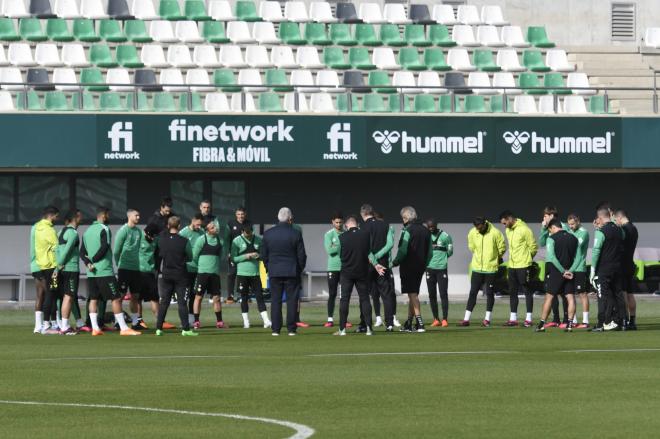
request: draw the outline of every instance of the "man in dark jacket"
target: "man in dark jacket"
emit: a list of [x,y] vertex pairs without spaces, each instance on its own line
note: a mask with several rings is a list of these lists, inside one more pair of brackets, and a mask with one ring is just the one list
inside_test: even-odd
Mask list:
[[153,224],[157,227],[156,231],[156,235],[160,234],[168,229],[168,220],[170,217],[175,215],[172,209],[173,203],[171,197],[164,197],[161,201],[159,209],[148,219],[147,224]]
[[287,327],[289,336],[296,335],[296,313],[298,302],[297,280],[305,267],[307,258],[301,233],[292,227],[290,223],[293,214],[289,208],[283,207],[278,213],[278,224],[264,233],[260,252],[260,256],[267,270],[269,277],[272,303],[271,307],[272,335],[278,336],[282,326],[282,300],[283,292],[287,291]]

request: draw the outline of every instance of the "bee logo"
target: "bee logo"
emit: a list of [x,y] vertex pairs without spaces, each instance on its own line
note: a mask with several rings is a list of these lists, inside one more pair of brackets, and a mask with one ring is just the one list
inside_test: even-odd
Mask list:
[[522,150],[522,146],[528,142],[530,138],[530,134],[524,131],[522,132],[515,131],[513,132],[508,131],[503,134],[503,138],[507,144],[511,145],[511,149],[514,154],[519,154]]
[[385,154],[389,154],[392,150],[392,146],[400,140],[400,134],[396,131],[390,131],[387,130],[383,131],[376,131],[371,135],[375,142],[381,145],[381,151]]

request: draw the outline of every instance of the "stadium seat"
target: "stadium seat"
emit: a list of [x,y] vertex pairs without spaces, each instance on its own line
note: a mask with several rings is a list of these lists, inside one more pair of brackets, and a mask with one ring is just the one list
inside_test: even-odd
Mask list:
[[416,48],[412,47],[408,47],[399,49],[398,60],[399,63],[403,69],[415,71],[426,70],[427,66],[422,62],[420,60],[419,54]]
[[533,72],[547,72],[551,70],[544,62],[543,57],[540,51],[527,49],[523,51],[523,63],[525,67],[529,70]]
[[410,104],[410,100],[409,97],[403,94],[390,94],[388,97],[388,108],[389,112],[394,113],[408,112],[407,113],[414,111]]
[[108,0],[107,5],[107,15],[112,18],[118,20],[125,20],[134,18],[131,14],[126,0]]
[[606,100],[604,95],[597,95],[589,97],[589,112],[593,114],[611,114],[615,113],[610,107],[606,113],[605,108],[605,102]]
[[306,23],[304,33],[304,38],[309,44],[316,45],[332,45],[332,40],[328,36],[326,30],[325,24],[321,23]]
[[186,91],[187,87],[183,86],[184,82],[183,76],[181,70],[176,68],[169,68],[167,69],[161,69],[159,76],[159,84],[163,86],[163,90],[170,92],[175,91]]
[[21,36],[17,33],[15,28],[14,21],[10,18],[0,18],[0,41],[17,41],[21,40]]
[[58,49],[56,45],[51,43],[38,43],[35,49],[35,60],[40,66],[47,67],[58,67],[63,65],[62,61],[61,61]]
[[97,106],[93,95],[89,93],[80,92],[78,93],[74,93],[72,97],[72,109],[79,111],[98,111],[98,106]]
[[531,45],[524,39],[521,28],[518,26],[503,26],[501,32],[501,38],[506,46],[510,47],[521,48],[525,48]]
[[502,94],[515,95],[523,93],[519,88],[515,88],[516,86],[515,80],[513,74],[509,72],[496,72],[493,76],[493,87],[505,87],[497,90],[498,93]]
[[5,51],[1,44],[0,46],[0,66],[4,66],[9,65],[9,63],[6,57]]
[[495,62],[492,51],[489,49],[478,49],[473,52],[473,62],[477,69],[481,71],[490,72],[496,72],[502,70]]
[[150,102],[148,96],[145,92],[136,92],[134,93],[128,93],[126,97],[126,106],[129,111],[148,112],[154,111],[153,107]]
[[337,22],[337,18],[333,16],[331,11],[330,4],[326,1],[313,1],[310,5],[310,18],[314,21],[320,23],[332,23]]
[[104,44],[95,44],[90,47],[89,51],[90,59],[91,63],[97,67],[106,68],[116,67],[118,64],[113,58],[111,51],[108,45]]
[[161,68],[169,67],[169,63],[166,61],[164,52],[162,46],[158,44],[147,44],[142,46],[141,51],[140,57],[141,61],[144,65],[148,67]]
[[384,24],[380,26],[380,39],[384,45],[389,46],[395,47],[406,46],[407,42],[402,38],[397,25],[393,24]]
[[145,20],[155,20],[160,19],[160,15],[156,13],[156,9],[152,0],[132,0],[130,9],[132,14],[136,19]]
[[16,109],[15,105],[10,92],[4,91],[0,91],[0,112],[8,112],[15,111]]
[[202,68],[214,68],[222,66],[218,59],[214,46],[210,45],[196,45],[193,50],[193,60],[196,65]]
[[45,41],[49,38],[44,32],[39,19],[35,18],[24,18],[19,21],[19,34],[21,35],[22,39],[33,42],[38,42]]
[[186,112],[203,112],[205,111],[201,96],[199,93],[193,93],[181,93],[179,96],[179,111]]
[[96,20],[108,18],[108,15],[105,11],[103,7],[102,0],[82,0],[80,6],[81,16],[89,19]]
[[441,49],[437,48],[427,48],[424,52],[424,63],[428,69],[436,71],[447,71],[452,69],[446,62],[444,54]]
[[357,40],[352,36],[350,25],[346,23],[335,23],[329,25],[329,35],[334,44],[344,46],[352,46],[357,45]]
[[285,71],[280,69],[268,69],[265,73],[265,84],[270,87],[268,89],[277,92],[288,92],[293,91],[293,87],[291,87]]
[[546,64],[552,71],[561,72],[573,72],[576,68],[575,64],[569,63],[566,52],[563,50],[555,49],[551,49],[546,52]]
[[278,1],[272,1],[268,0],[260,2],[259,11],[259,15],[264,21],[273,22],[279,22],[284,21],[284,18],[280,4]]
[[405,26],[404,31],[404,39],[408,45],[419,47],[424,47],[431,46],[432,44],[431,40],[426,37],[424,25],[420,24],[410,24]]
[[136,43],[148,43],[153,41],[153,40],[147,31],[145,22],[141,20],[128,20],[124,22],[124,33],[128,40],[128,41]]
[[243,69],[238,72],[237,84],[244,85],[243,90],[246,92],[258,92],[267,91],[267,88],[260,86],[263,84],[261,76],[260,71],[256,69]]
[[553,94],[570,94],[572,93],[570,89],[561,89],[566,87],[563,77],[562,73],[547,73],[544,77],[544,86],[552,89],[548,91]]
[[351,112],[363,112],[357,95],[353,94],[350,95],[350,100],[348,94],[341,94],[337,96],[336,105],[337,109],[340,113]]
[[475,47],[481,45],[476,39],[473,30],[472,26],[468,25],[455,25],[453,28],[453,32],[452,37],[453,41],[457,43],[457,45],[467,47]]
[[115,53],[117,62],[120,66],[128,68],[140,68],[145,66],[140,60],[138,55],[136,46],[131,44],[128,45],[122,45],[116,46],[116,53]]
[[237,19],[236,15],[234,14],[229,2],[224,0],[211,0],[208,5],[208,12],[213,20],[223,22],[228,21],[232,21]]
[[80,83],[84,85],[85,90],[90,91],[104,91],[109,90],[104,80],[101,72],[99,68],[93,67],[83,68],[80,74]]
[[40,91],[47,91],[55,89],[50,80],[48,70],[41,68],[28,68],[26,75],[26,83],[30,86],[35,90]]
[[480,95],[467,95],[464,100],[463,111],[467,113],[486,113],[490,112],[486,105],[486,101],[484,96]]
[[[309,110],[307,103],[307,99],[303,93],[285,93],[283,101],[283,110],[287,112],[308,112]],[[296,98],[298,101],[298,109],[296,109]]]
[[496,5],[487,5],[482,7],[481,14],[481,21],[487,25],[500,26],[504,26],[510,24],[504,19],[501,7]]
[[463,74],[458,72],[446,72],[444,79],[444,86],[448,87],[452,87],[451,92],[455,94],[466,94],[471,93],[471,89],[467,88]]
[[281,41],[285,44],[294,45],[303,45],[308,43],[301,35],[299,25],[298,23],[288,22],[282,22],[279,26],[279,37]]
[[370,55],[368,49],[363,47],[353,47],[349,49],[349,54],[348,58],[352,68],[360,70],[372,70],[376,68],[375,64],[372,63]]
[[[441,96],[440,95],[438,108],[439,112],[444,113],[458,113],[462,112],[461,104],[459,96],[454,95],[445,95]],[[452,101],[454,106],[452,111]]]
[[111,42],[116,43],[123,42],[127,41],[127,38],[120,26],[120,22],[118,20],[110,19],[100,20],[99,30],[99,34],[101,38],[107,42]]
[[299,66],[303,68],[314,69],[323,68],[326,66],[320,60],[318,52],[315,47],[301,47],[297,49],[296,56],[296,61]]
[[488,73],[482,72],[471,72],[468,76],[467,86],[471,88],[473,93],[479,95],[487,95],[496,94],[497,90],[490,88],[474,88],[477,87],[491,87],[490,77],[489,79]]
[[538,104],[538,111],[539,113],[548,115],[552,114],[561,113],[561,105],[560,101],[557,101],[557,108],[555,108],[555,97],[551,95],[544,95],[539,97]]
[[429,38],[434,46],[435,45],[445,47],[452,47],[458,44],[450,38],[448,27],[442,24],[436,24],[429,26]]
[[650,48],[660,48],[660,27],[652,27],[646,29],[644,37],[644,46]]
[[29,11],[32,16],[41,19],[45,19],[57,17],[52,11],[50,0],[29,0]]
[[301,23],[311,21],[304,1],[296,1],[290,0],[285,3],[284,14],[286,20],[288,21]]
[[268,53],[266,47],[259,45],[251,45],[247,47],[245,55],[245,59],[248,66],[255,68],[265,68],[272,67],[273,65],[269,58]]
[[374,48],[372,56],[373,62],[379,69],[386,70],[397,70],[402,67],[397,63],[395,59],[394,54],[391,48]]
[[373,25],[364,23],[355,25],[355,37],[358,43],[359,44],[365,46],[380,46],[384,43],[377,37],[375,29]]
[[449,49],[447,57],[447,63],[451,66],[453,70],[463,71],[467,72],[476,70],[476,68],[471,62],[467,50],[463,49]]
[[503,71],[512,72],[522,72],[527,69],[521,65],[516,50],[512,49],[500,49],[497,53],[496,59],[496,63]]
[[154,40],[152,41],[168,43],[178,42],[178,38],[175,36],[172,23],[168,21],[164,20],[155,20],[150,23],[149,32],[150,36]]
[[343,23],[350,24],[363,22],[359,18],[356,11],[354,4],[349,2],[340,2],[336,4],[336,17],[339,23]]
[[[205,0],[185,0],[184,5],[184,13],[186,20],[197,21],[204,21],[211,20],[211,16],[207,13],[206,9]],[[199,108],[200,109],[196,111],[201,111],[201,101],[200,100]],[[199,102],[199,95],[197,99]]]
[[326,93],[316,93],[311,96],[310,101],[310,107],[312,112],[317,113],[323,113],[334,112],[336,111],[333,100],[330,94]]
[[276,67],[286,69],[294,69],[298,67],[298,63],[296,63],[291,46],[278,46],[272,48],[271,53],[271,63]]
[[417,84],[416,85],[415,77],[413,73],[409,71],[397,71],[393,73],[392,80],[392,85],[396,87],[398,93],[412,94],[421,93],[421,89],[416,88]]
[[127,69],[121,68],[112,68],[107,70],[106,77],[106,82],[110,87],[110,91],[133,91],[133,87],[130,80],[129,74]]
[[438,73],[434,71],[423,71],[418,74],[417,83],[418,87],[426,87],[422,91],[428,94],[445,94],[449,91],[442,87],[441,81]]
[[[504,113],[504,98],[500,96],[491,96],[489,100],[489,108],[490,112],[495,113]],[[513,105],[509,98],[506,98],[507,106],[506,113],[513,113]]]
[[43,111],[44,109],[40,100],[37,94],[34,90],[28,90],[27,92],[23,91],[19,92],[16,97],[16,106],[18,110],[37,111]]
[[232,21],[227,24],[227,36],[232,43],[237,44],[250,44],[255,42],[255,40],[252,36],[249,30],[248,23],[244,21]]
[[25,67],[38,65],[34,60],[30,46],[26,43],[11,43],[8,48],[7,56],[9,63],[15,66]]
[[69,42],[74,40],[74,36],[69,30],[68,25],[66,20],[60,18],[56,18],[47,20],[46,29],[46,33],[49,39],[56,42]]
[[543,26],[530,26],[527,30],[527,41],[532,45],[539,48],[552,48],[556,45],[548,39],[545,27]]
[[[369,93],[370,89],[364,86],[364,78],[362,72],[353,70],[343,72],[343,85],[348,87],[346,88],[352,93]],[[375,73],[374,71],[369,73]]]
[[368,94],[363,97],[363,107],[365,112],[374,113],[385,113],[390,112],[389,105],[390,104],[386,105],[383,96],[379,94]]
[[[567,87],[570,87],[575,95],[591,95],[596,94],[596,90],[588,89],[590,86],[589,80],[586,74],[581,72],[575,72],[567,74]],[[577,88],[583,88],[581,89],[575,89]]]
[[279,38],[277,37],[273,23],[269,22],[256,22],[253,26],[253,36],[256,41],[260,44],[280,44],[281,42]]
[[92,19],[85,18],[83,19],[78,19],[74,20],[73,27],[73,34],[76,39],[83,42],[97,42],[101,39],[96,32]]
[[231,99],[231,111],[236,112],[257,112],[256,108],[253,95],[250,93],[233,93]]
[[482,23],[477,7],[474,5],[459,5],[457,9],[457,20],[461,23],[465,25],[478,25]]
[[167,54],[167,61],[171,66],[181,68],[186,68],[195,67],[196,65],[192,60],[192,58],[188,46],[183,44],[177,44],[169,46]]
[[217,113],[227,112],[231,111],[229,105],[228,99],[224,93],[215,92],[213,93],[209,93],[205,96],[204,103],[204,107],[205,111],[210,112],[219,112]]
[[445,25],[454,25],[459,23],[454,14],[453,8],[451,5],[441,4],[434,4],[432,11],[432,19],[438,23]]
[[70,68],[55,68],[53,71],[53,83],[57,85],[55,85],[56,90],[65,91],[72,91],[79,90],[78,82],[76,76],[74,69]]
[[220,47],[219,60],[224,66],[232,68],[242,68],[247,66],[247,64],[244,60],[240,47],[235,45],[224,45]]
[[45,110],[48,111],[70,111],[73,109],[69,102],[68,98],[63,92],[59,91],[50,91],[45,94],[44,102]]
[[236,92],[240,91],[240,87],[236,86],[237,82],[234,74],[232,70],[226,69],[218,69],[214,71],[213,78],[213,82],[215,86],[220,88],[223,92]]
[[347,69],[351,68],[351,64],[346,60],[342,47],[325,47],[323,51],[323,61],[325,65],[333,69]]
[[182,20],[186,18],[182,13],[179,4],[179,0],[160,0],[159,7],[159,13],[160,17],[166,20]]
[[202,24],[202,34],[203,38],[205,38],[207,42],[221,44],[228,43],[229,39],[226,37],[225,30],[223,23],[216,21],[208,21],[203,23]]
[[437,23],[431,18],[430,12],[426,4],[409,4],[409,17],[414,24],[428,25]]
[[179,41],[186,43],[195,43],[204,42],[204,38],[200,35],[198,27],[196,22],[185,20],[177,21],[175,25],[175,35]]
[[523,89],[526,94],[547,94],[547,91],[543,89],[533,89],[536,87],[541,87],[538,77],[535,73],[521,73],[518,78],[518,85]]
[[[370,91],[378,93],[395,93],[397,89],[390,87],[391,83],[388,73],[383,71],[371,71],[368,75],[368,84],[371,88]],[[355,92],[355,89],[352,90]]]
[[332,70],[318,70],[316,78],[316,85],[320,87],[321,91],[326,92],[331,92],[335,93],[344,92],[345,89],[339,87],[339,79],[336,71]]
[[410,24],[412,21],[408,18],[407,18],[403,4],[395,3],[386,3],[384,6],[384,18],[388,23],[395,24]]
[[434,95],[422,94],[420,95],[416,95],[413,100],[413,108],[414,112],[419,113],[435,113],[438,111]]
[[262,18],[257,14],[257,10],[254,1],[238,0],[235,5],[236,10],[235,14],[238,20],[245,21],[249,22],[262,21]]
[[500,36],[496,27],[491,25],[482,25],[477,28],[477,40],[481,45],[491,47],[501,47],[505,45]]
[[25,2],[20,0],[4,0],[2,3],[2,15],[14,19],[26,18],[31,16],[27,9]]
[[368,2],[364,2],[359,4],[358,16],[364,23],[375,24],[379,24],[386,23],[386,20],[384,19],[380,5],[377,3]]
[[291,72],[290,80],[290,84],[299,92],[304,93],[315,93],[321,90],[315,86],[314,80],[311,71],[307,70],[296,69]]
[[0,82],[2,83],[1,88],[4,90],[24,90],[24,81],[20,69],[15,67],[2,67],[0,70]]
[[156,92],[153,97],[153,108],[155,112],[173,112],[177,111],[174,99],[174,94],[167,92]]

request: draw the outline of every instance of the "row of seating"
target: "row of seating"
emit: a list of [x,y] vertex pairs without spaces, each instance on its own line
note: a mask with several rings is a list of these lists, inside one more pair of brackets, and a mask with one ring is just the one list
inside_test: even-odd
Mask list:
[[475,49],[471,57],[466,49],[449,49],[447,55],[439,48],[427,48],[420,53],[417,48],[399,48],[397,57],[391,48],[375,48],[372,52],[366,47],[351,47],[346,54],[342,47],[325,47],[322,52],[322,62],[316,47],[298,47],[295,59],[292,47],[287,46],[273,47],[270,51],[265,46],[257,45],[248,46],[243,54],[241,47],[234,45],[222,45],[218,51],[211,45],[199,45],[194,47],[192,56],[188,45],[170,45],[167,49],[167,55],[162,45],[150,44],[141,46],[139,55],[135,45],[112,46],[97,43],[90,46],[87,54],[83,46],[73,43],[63,44],[61,52],[54,43],[37,43],[33,54],[31,47],[25,43],[10,43],[5,54],[4,47],[0,45],[0,65],[57,67],[61,66],[82,67],[93,65],[100,67],[140,67],[145,66],[158,68],[175,67],[223,67],[238,68],[251,67],[308,68],[315,69],[319,68],[372,70],[377,68],[387,70],[426,70],[445,71],[454,70],[468,72],[477,70],[491,72],[501,71],[518,72],[570,72],[575,70],[575,64],[569,63],[565,51],[556,49],[549,50],[544,58],[540,51],[527,49],[523,51],[521,64],[516,51],[509,49],[500,49],[495,57],[490,49]]
[[[141,20],[126,20],[122,28],[121,21],[107,19],[95,21],[88,19],[75,19],[71,25],[62,18],[48,19],[44,30],[41,21],[35,18],[19,19],[17,30],[13,19],[1,18],[0,23],[0,41],[15,41],[24,40],[34,42],[50,40],[60,42],[74,41],[93,42],[103,40],[109,42],[122,42],[129,41],[141,43],[154,41],[164,43],[198,43],[202,42],[248,44],[332,45],[353,46],[377,46],[384,45],[394,47],[410,45],[420,47],[435,46],[494,47],[507,47],[521,48],[530,47],[533,35],[539,33],[546,34],[545,27],[528,27],[526,40],[519,26],[503,26],[500,31],[493,25],[480,25],[475,29],[469,25],[455,25],[451,29],[441,24],[428,25],[412,24],[405,25],[402,37],[398,25],[390,24],[375,25],[366,23],[352,25],[344,23],[325,24],[321,23],[305,23],[302,30],[297,22],[281,22],[276,26],[270,22],[231,21],[226,24],[215,21],[197,23],[189,20],[174,22],[158,20],[147,23]],[[533,45],[539,48],[550,48],[555,46],[545,36],[544,43],[537,40]]]
[[605,114],[606,100],[604,96],[593,96],[587,105],[582,96],[568,96],[561,101],[549,96],[540,97],[538,105],[532,96],[518,96],[512,102],[508,98],[504,109],[505,100],[501,97],[467,96],[463,99],[455,95],[441,96],[437,99],[431,95],[392,95],[368,94],[361,97],[354,94],[339,94],[334,96],[327,93],[312,94],[309,98],[304,94],[286,93],[282,99],[278,93],[270,92],[259,93],[256,97],[250,93],[232,93],[229,97],[223,93],[208,93],[203,97],[197,93],[174,94],[163,92],[149,94],[142,92],[125,94],[112,92],[100,93],[97,103],[94,95],[89,93],[73,93],[70,97],[61,91],[47,92],[42,100],[35,91],[19,92],[14,100],[9,92],[0,92],[0,111],[28,110],[33,111],[69,111],[73,110],[94,111],[145,111],[168,112],[182,111],[233,112],[313,112],[317,113],[342,112],[367,112],[371,113],[394,112],[439,113],[485,113],[554,114]]

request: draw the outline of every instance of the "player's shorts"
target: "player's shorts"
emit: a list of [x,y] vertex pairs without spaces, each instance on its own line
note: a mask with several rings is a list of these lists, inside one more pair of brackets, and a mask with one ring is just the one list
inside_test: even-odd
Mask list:
[[58,287],[60,295],[64,295],[69,296],[76,300],[77,300],[79,285],[79,272],[74,272],[60,271],[58,275]]
[[635,281],[635,273],[633,272],[624,272],[622,275],[621,281],[622,291],[626,292],[627,293],[631,293],[634,291]]
[[145,302],[154,301],[159,301],[158,284],[154,273],[139,272],[140,284],[140,289],[135,290],[139,295],[140,299]]
[[43,271],[34,271],[36,272],[32,272],[31,274],[34,279],[39,281],[44,279],[44,275]]
[[574,275],[573,281],[575,289],[575,294],[587,294],[590,290],[589,285],[588,276],[586,272],[575,272]]
[[141,279],[140,272],[135,270],[119,269],[117,279],[120,291],[124,294],[128,293],[129,291],[132,293],[139,292],[141,285]]
[[114,276],[105,276],[101,277],[89,277],[88,280],[89,300],[113,300],[120,299],[122,295],[116,280]]
[[205,273],[198,273],[195,280],[194,289],[194,294],[198,296],[202,296],[206,293],[212,296],[216,296],[220,295],[220,291],[221,287],[219,275],[215,274]]
[[425,273],[423,270],[418,272],[407,272],[401,274],[401,290],[402,294],[419,294],[421,283]]
[[574,294],[575,292],[574,282],[573,279],[568,279],[564,278],[562,274],[554,270],[547,273],[545,282],[546,292],[553,295],[557,295]]

